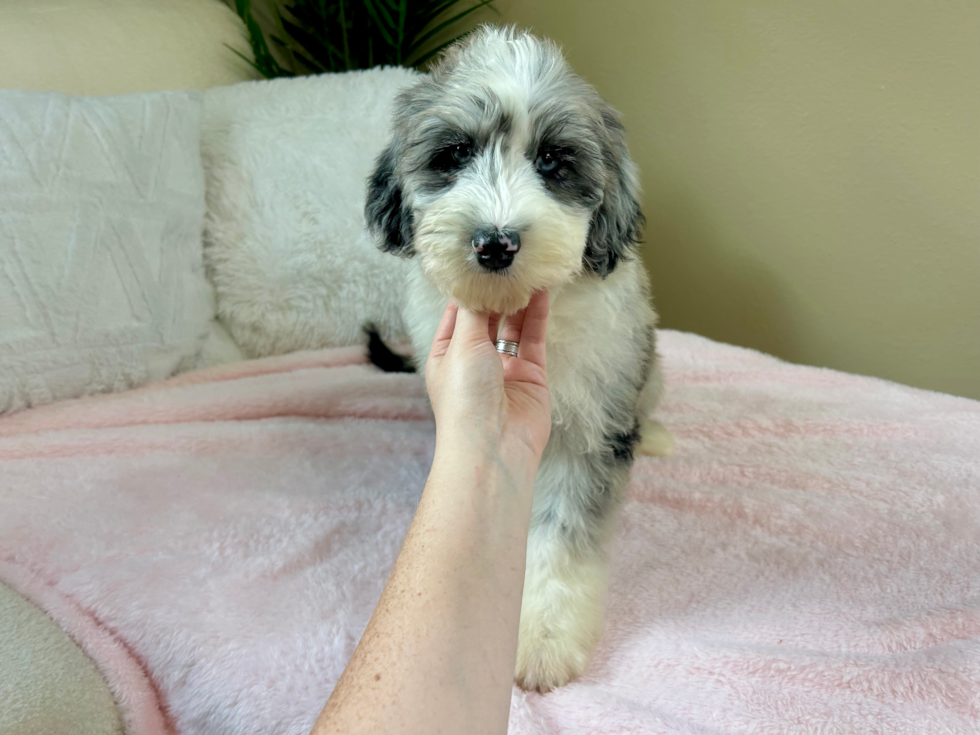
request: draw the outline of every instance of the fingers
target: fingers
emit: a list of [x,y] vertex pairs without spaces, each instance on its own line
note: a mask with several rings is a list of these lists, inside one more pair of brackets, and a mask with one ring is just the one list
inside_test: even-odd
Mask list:
[[546,365],[546,338],[549,309],[549,303],[547,291],[538,291],[531,299],[523,314],[519,336],[519,350],[519,358],[535,363],[544,369]]
[[487,342],[490,329],[490,315],[484,312],[475,312],[465,309],[459,309],[456,319],[456,335],[468,344]]
[[438,357],[445,355],[449,347],[452,337],[454,333],[457,320],[458,308],[457,304],[449,303],[447,306],[436,332],[431,351],[429,356]]
[[501,315],[499,314],[491,314],[489,318],[488,329],[488,335],[491,342],[495,342],[498,338],[498,331]]
[[436,357],[445,355],[454,336],[470,344],[490,341],[492,345],[498,338],[519,343],[519,357],[545,367],[545,342],[549,304],[546,290],[533,295],[527,307],[502,321],[500,315],[461,309],[455,304],[448,304],[436,332],[430,355]]
[[526,312],[526,308],[508,316],[498,331],[498,339],[516,342],[520,342]]

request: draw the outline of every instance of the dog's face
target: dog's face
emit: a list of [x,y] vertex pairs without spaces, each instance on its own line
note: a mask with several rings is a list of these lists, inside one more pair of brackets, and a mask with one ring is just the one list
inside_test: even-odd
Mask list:
[[556,46],[513,30],[484,27],[450,50],[434,72],[400,95],[396,103],[393,141],[380,157],[369,183],[366,219],[386,250],[420,258],[423,271],[440,292],[461,305],[474,310],[511,313],[526,305],[534,291],[558,286],[585,272],[605,276],[633,250],[640,222],[637,176],[616,114],[590,86],[570,71]]

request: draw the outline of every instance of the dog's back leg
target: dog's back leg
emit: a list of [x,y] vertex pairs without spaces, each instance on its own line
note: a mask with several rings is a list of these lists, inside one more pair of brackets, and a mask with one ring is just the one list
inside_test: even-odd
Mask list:
[[664,393],[663,377],[660,362],[651,349],[651,365],[646,383],[642,389],[638,403],[640,415],[644,417],[640,431],[641,436],[637,451],[641,454],[649,456],[671,456],[674,451],[674,438],[670,431],[660,422],[649,417],[659,403]]

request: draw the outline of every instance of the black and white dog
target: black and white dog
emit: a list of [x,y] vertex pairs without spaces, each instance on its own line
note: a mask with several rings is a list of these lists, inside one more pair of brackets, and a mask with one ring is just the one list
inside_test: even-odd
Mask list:
[[670,434],[648,419],[660,393],[654,331],[656,316],[650,303],[647,273],[634,254],[642,217],[638,203],[638,179],[617,113],[569,69],[556,45],[511,28],[483,27],[450,49],[435,70],[402,93],[396,102],[392,142],[379,158],[369,183],[366,216],[383,249],[412,259],[403,317],[421,370],[448,299],[474,310],[508,314],[525,307],[534,291],[549,288],[551,307],[547,344],[549,382],[553,407],[553,430],[536,479],[515,679],[523,688],[545,690],[564,684],[584,670],[602,631],[608,570],[605,551],[635,451],[669,452]]

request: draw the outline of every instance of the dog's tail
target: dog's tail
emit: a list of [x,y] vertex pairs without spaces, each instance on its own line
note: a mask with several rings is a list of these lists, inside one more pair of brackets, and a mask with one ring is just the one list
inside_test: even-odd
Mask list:
[[416,369],[411,359],[392,351],[381,338],[376,326],[371,322],[364,325],[364,330],[368,337],[367,351],[370,362],[385,372],[392,372],[415,373]]

